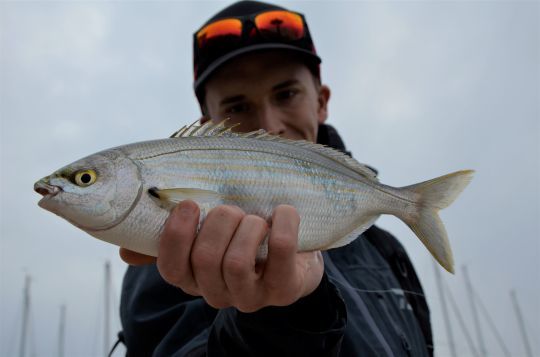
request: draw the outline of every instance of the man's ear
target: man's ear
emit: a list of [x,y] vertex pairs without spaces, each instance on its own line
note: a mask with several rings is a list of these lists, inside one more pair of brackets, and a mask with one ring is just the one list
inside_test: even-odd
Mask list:
[[325,122],[328,116],[328,103],[330,99],[331,95],[331,93],[330,88],[326,85],[321,85],[319,89],[318,98],[318,108],[317,112],[318,116],[318,123],[321,124]]

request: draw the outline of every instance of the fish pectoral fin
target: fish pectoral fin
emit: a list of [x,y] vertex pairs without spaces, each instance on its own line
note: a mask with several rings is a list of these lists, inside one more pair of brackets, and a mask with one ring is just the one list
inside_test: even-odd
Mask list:
[[183,200],[192,200],[199,204],[214,204],[222,200],[222,195],[219,193],[214,191],[195,188],[182,188],[160,189],[154,187],[149,189],[148,192],[153,199],[163,208],[170,209]]

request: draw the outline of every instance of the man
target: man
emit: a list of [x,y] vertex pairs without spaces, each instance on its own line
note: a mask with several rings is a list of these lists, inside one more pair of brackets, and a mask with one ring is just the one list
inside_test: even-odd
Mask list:
[[[237,207],[219,206],[209,212],[198,232],[199,208],[193,201],[183,201],[172,211],[161,236],[158,259],[121,249],[120,255],[131,265],[126,274],[123,287],[121,313],[128,356],[277,356],[364,356],[403,355],[424,356],[432,354],[429,313],[420,284],[403,248],[390,234],[373,227],[348,246],[324,252],[296,253],[300,218],[294,207],[282,205],[275,208],[270,223],[259,217],[247,214]],[[262,129],[285,138],[317,141],[344,151],[343,143],[333,128],[324,124],[327,118],[330,88],[320,83],[319,61],[303,16],[274,5],[243,0],[226,8],[209,20],[194,36],[195,91],[203,113],[202,121],[230,119],[240,132]],[[256,262],[257,247],[268,234],[268,256],[265,262]]]

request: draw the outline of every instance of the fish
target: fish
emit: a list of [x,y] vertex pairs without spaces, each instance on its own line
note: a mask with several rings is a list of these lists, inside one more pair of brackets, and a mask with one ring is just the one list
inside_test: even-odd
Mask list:
[[[171,210],[177,203],[187,199],[195,201],[201,208],[201,225],[207,212],[218,205],[236,205],[249,214],[257,215],[270,221],[273,209],[280,204],[294,205],[301,217],[298,239],[298,251],[321,251],[345,246],[357,238],[383,214],[395,215],[410,228],[444,269],[454,273],[454,261],[446,230],[437,212],[449,206],[472,180],[474,170],[462,170],[427,181],[403,187],[393,187],[380,183],[375,171],[342,152],[326,146],[302,140],[291,140],[272,135],[262,130],[240,134],[224,121],[217,123],[209,121],[203,124],[196,122],[179,130],[169,138],[134,143],[103,150],[74,162],[37,181],[33,189],[43,196],[37,205],[57,215],[96,238],[150,256],[157,256],[160,233]],[[264,257],[266,246],[263,242],[258,255]]]

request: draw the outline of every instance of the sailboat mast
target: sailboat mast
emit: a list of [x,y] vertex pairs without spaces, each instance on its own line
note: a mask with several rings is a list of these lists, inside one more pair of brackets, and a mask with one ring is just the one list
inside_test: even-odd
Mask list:
[[65,329],[66,309],[66,305],[64,304],[60,306],[60,318],[59,329],[58,350],[58,356],[60,357],[64,357],[65,334]]
[[468,267],[464,266],[462,267],[468,293],[469,299],[477,336],[478,340],[478,347],[480,356],[484,357],[487,356],[487,350],[486,350],[481,329],[480,323],[477,312],[475,300],[474,293],[469,277],[467,268]]
[[110,323],[109,325],[110,317],[110,299],[111,271],[110,262],[106,260],[105,267],[105,287],[104,292],[105,290],[105,307],[104,311],[105,315],[104,324],[104,356],[107,357],[109,353],[109,349],[110,347],[109,343],[110,331]]
[[23,294],[23,315],[21,335],[20,341],[19,356],[21,357],[25,357],[26,340],[28,332],[28,327],[30,308],[30,285],[31,279],[29,275],[26,275],[25,280],[25,284]]
[[445,296],[443,289],[439,268],[434,260],[433,265],[434,267],[436,280],[440,298],[442,310],[443,310],[443,316],[445,323],[448,341],[450,349],[450,355],[453,357],[457,357],[457,354],[455,348],[453,335],[450,322]]
[[528,339],[524,322],[519,305],[517,299],[516,294],[514,290],[511,290],[510,294],[511,296],[515,311],[517,317],[525,347],[526,352],[528,357],[532,357],[533,356],[531,348]]

